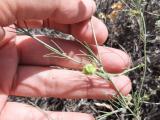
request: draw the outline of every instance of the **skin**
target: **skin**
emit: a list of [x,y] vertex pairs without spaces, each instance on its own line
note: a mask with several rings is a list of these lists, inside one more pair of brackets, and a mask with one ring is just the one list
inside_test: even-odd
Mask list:
[[[92,32],[90,23],[90,19],[96,9],[95,4],[92,0],[44,0],[32,0],[34,1],[26,0],[0,0],[0,47],[0,120],[13,120],[16,115],[16,120],[48,120],[45,114],[34,107],[23,104],[12,102],[7,102],[8,95],[25,96],[35,96],[63,98],[85,98],[108,99],[115,95],[116,91],[110,82],[107,82],[101,78],[93,75],[88,76],[78,71],[62,69],[58,69],[49,66],[55,65],[75,69],[81,69],[82,66],[75,62],[58,58],[45,58],[42,56],[50,52],[38,43],[30,38],[25,36],[18,36],[13,32],[8,32],[14,30],[7,26],[15,27],[12,23],[16,23],[18,26],[23,27],[27,24],[28,27],[35,28],[47,27],[56,29],[66,33],[70,33],[78,39],[82,41],[85,41],[92,46],[93,49],[97,54],[92,37]],[[121,72],[130,66],[130,60],[127,54],[119,50],[111,48],[105,48],[101,46],[105,41],[108,35],[107,29],[101,21],[94,17],[92,17],[96,35],[99,45],[98,49],[101,57],[103,65],[106,71],[113,73],[117,73]],[[59,120],[94,120],[94,118],[90,115],[82,113],[76,113],[54,112],[46,111],[49,117]],[[63,46],[63,50],[73,57],[78,60],[82,60],[83,59],[75,54],[80,53],[81,46],[71,41],[66,41],[59,39],[53,40],[58,44]],[[122,94],[127,95],[131,89],[131,83],[129,78],[125,76],[121,76],[112,78],[115,84]],[[52,43],[44,36],[38,36],[50,45]],[[87,63],[85,59],[84,63]]]

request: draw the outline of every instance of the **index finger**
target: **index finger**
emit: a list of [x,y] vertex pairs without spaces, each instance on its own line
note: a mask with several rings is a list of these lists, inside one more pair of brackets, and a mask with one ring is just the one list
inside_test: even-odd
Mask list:
[[93,0],[49,0],[26,0],[11,0],[13,1],[7,0],[1,0],[0,3],[0,26],[5,26],[9,25],[13,23],[17,20],[36,19],[46,19],[50,17],[54,19],[55,22],[63,24],[71,24],[79,22],[87,19],[91,17],[96,9],[95,4]]
[[42,21],[44,20],[32,20],[18,21],[16,26],[24,28],[26,27],[31,28],[40,28],[45,27],[50,29],[54,29],[62,32],[65,33],[73,35],[75,38],[83,42],[85,41],[86,43],[91,44],[95,44],[95,41],[93,35],[93,28],[95,33],[96,39],[99,45],[102,45],[106,40],[108,36],[108,32],[107,28],[103,22],[97,18],[93,16],[92,18],[88,19],[78,23],[72,24],[61,24],[57,23],[53,20],[49,19]]

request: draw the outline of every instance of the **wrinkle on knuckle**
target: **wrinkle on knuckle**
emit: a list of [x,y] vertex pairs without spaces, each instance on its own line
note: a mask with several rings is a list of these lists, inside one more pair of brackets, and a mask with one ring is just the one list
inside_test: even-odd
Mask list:
[[[60,23],[67,24],[72,24],[81,22],[90,18],[94,13],[96,9],[96,6],[94,1],[92,0],[76,0],[78,1],[72,0],[70,2],[70,4],[68,4],[68,1],[60,0],[59,1],[57,8],[53,13],[52,15],[54,16],[55,20],[56,21]],[[67,7],[66,5],[67,3]],[[65,20],[64,18],[65,16]]]
[[15,95],[15,93],[18,83],[17,82],[19,78],[18,73],[19,75],[19,70],[17,70],[17,71],[13,78],[11,87],[10,92],[11,95]]
[[5,108],[7,104],[7,97],[9,96],[4,96],[5,98],[3,100],[3,96],[0,96],[0,120],[5,120],[3,119],[2,119],[5,112]]
[[0,25],[2,26],[6,26],[12,23],[16,20],[16,15],[15,17],[16,13],[15,15],[16,11],[16,3],[15,2],[11,2],[8,0],[4,0],[0,1],[0,9],[1,7],[0,12],[0,17],[1,15],[0,20]]
[[[56,87],[53,83],[53,81],[57,80],[54,78],[54,74],[53,74],[52,70],[48,70],[45,74],[42,79],[43,79],[42,82],[43,80],[43,85],[41,86],[44,86],[43,90],[40,92],[44,92],[43,95],[46,96],[54,96],[52,95],[54,92],[55,91],[56,91],[57,88]],[[53,91],[52,93],[51,91],[52,91]]]
[[85,92],[86,90],[85,94],[85,98],[91,98],[92,97],[91,94],[93,87],[94,89],[94,85],[93,81],[94,77],[92,76],[87,76],[87,74],[85,78],[86,80],[86,85]]

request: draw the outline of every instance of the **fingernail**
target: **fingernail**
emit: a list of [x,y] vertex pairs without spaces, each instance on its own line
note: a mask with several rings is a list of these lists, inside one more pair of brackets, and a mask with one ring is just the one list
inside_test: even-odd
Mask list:
[[4,31],[3,27],[0,27],[0,43],[2,41],[5,35],[5,31]]

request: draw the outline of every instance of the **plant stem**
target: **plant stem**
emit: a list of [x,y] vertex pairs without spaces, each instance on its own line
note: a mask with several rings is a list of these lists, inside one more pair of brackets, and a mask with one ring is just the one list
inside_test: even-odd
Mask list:
[[142,28],[139,28],[143,31],[140,31],[142,35],[142,37],[144,44],[144,49],[143,47],[144,51],[144,70],[142,79],[139,93],[139,99],[141,96],[141,94],[144,82],[146,77],[147,67],[147,49],[146,51],[147,47],[147,40],[146,36],[147,32],[146,28],[146,24],[144,16],[144,14],[141,10],[140,12],[140,18],[141,16],[140,20],[141,18],[140,23],[141,21],[140,25],[141,23],[140,27]]
[[130,69],[126,70],[123,72],[119,74],[116,75],[123,75],[135,70],[139,68],[144,67],[144,64],[141,64],[137,66]]
[[124,97],[121,93],[117,87],[114,83],[113,81],[108,74],[104,71],[99,71],[101,72],[96,72],[97,75],[105,79],[105,80],[109,80],[112,84],[116,90],[118,94],[122,100],[124,107],[128,110],[129,110],[132,115],[138,120],[139,120],[138,116],[132,111],[126,102],[126,101]]

